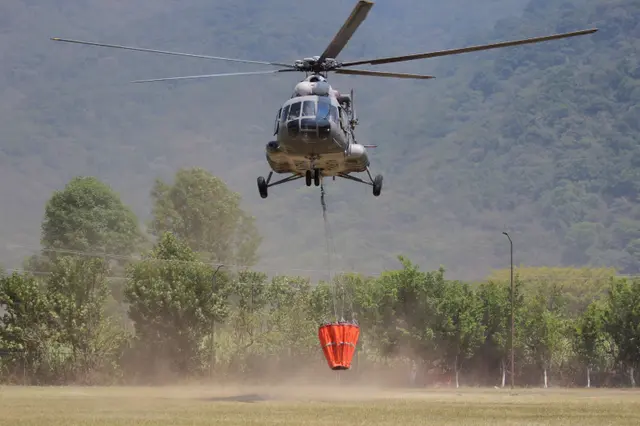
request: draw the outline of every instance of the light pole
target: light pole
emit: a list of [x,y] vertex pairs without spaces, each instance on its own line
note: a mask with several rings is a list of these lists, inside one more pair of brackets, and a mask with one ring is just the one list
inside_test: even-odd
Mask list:
[[507,231],[502,233],[509,239],[510,245],[510,269],[511,303],[511,334],[510,341],[511,363],[511,389],[514,390],[514,378],[515,374],[514,359],[514,293],[513,270],[513,244],[511,239]]
[[[213,369],[215,361],[214,336],[215,334],[215,312],[211,318],[211,326],[210,349],[210,362],[209,373],[210,379],[212,379],[213,373]],[[216,276],[218,272],[224,265],[218,265],[217,269],[214,272],[212,279],[212,290],[210,294],[210,301],[213,296],[216,289]]]

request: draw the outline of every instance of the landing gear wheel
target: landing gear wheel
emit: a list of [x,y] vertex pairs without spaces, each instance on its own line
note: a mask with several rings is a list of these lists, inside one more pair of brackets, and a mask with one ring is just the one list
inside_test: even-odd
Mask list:
[[382,187],[383,179],[382,175],[378,175],[374,178],[373,185],[373,194],[376,198],[380,195]]
[[320,171],[319,169],[315,169],[314,178],[314,184],[316,187],[320,185]]
[[310,170],[307,170],[305,175],[306,185],[306,186],[310,187],[311,186],[312,178],[312,174]]
[[257,183],[259,191],[261,198],[267,198],[268,194],[268,187],[264,177],[261,176],[257,178]]

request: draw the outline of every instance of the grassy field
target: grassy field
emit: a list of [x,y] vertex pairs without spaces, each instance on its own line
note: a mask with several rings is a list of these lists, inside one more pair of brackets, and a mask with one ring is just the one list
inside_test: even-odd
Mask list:
[[92,387],[0,387],[0,425],[153,425],[392,425],[396,426],[425,425],[640,425],[640,392],[621,390],[565,390],[553,389],[517,390],[512,394],[510,390],[483,389],[409,390],[382,390],[371,388],[267,387],[199,387],[120,388]]

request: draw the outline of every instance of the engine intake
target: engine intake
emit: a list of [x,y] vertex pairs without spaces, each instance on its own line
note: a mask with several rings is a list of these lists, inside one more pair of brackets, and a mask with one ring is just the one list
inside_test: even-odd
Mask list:
[[279,146],[278,142],[274,141],[271,141],[267,143],[266,148],[268,152],[275,152],[279,151]]
[[348,159],[352,159],[356,160],[366,156],[366,150],[364,146],[357,144],[350,144],[348,149],[347,150],[346,155]]

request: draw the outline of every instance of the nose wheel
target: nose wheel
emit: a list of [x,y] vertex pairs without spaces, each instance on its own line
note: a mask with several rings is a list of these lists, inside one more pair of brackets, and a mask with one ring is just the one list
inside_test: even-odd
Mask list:
[[319,169],[314,169],[313,172],[311,170],[307,170],[305,174],[306,186],[310,187],[313,179],[313,182],[315,186],[319,186],[320,184],[321,172]]

